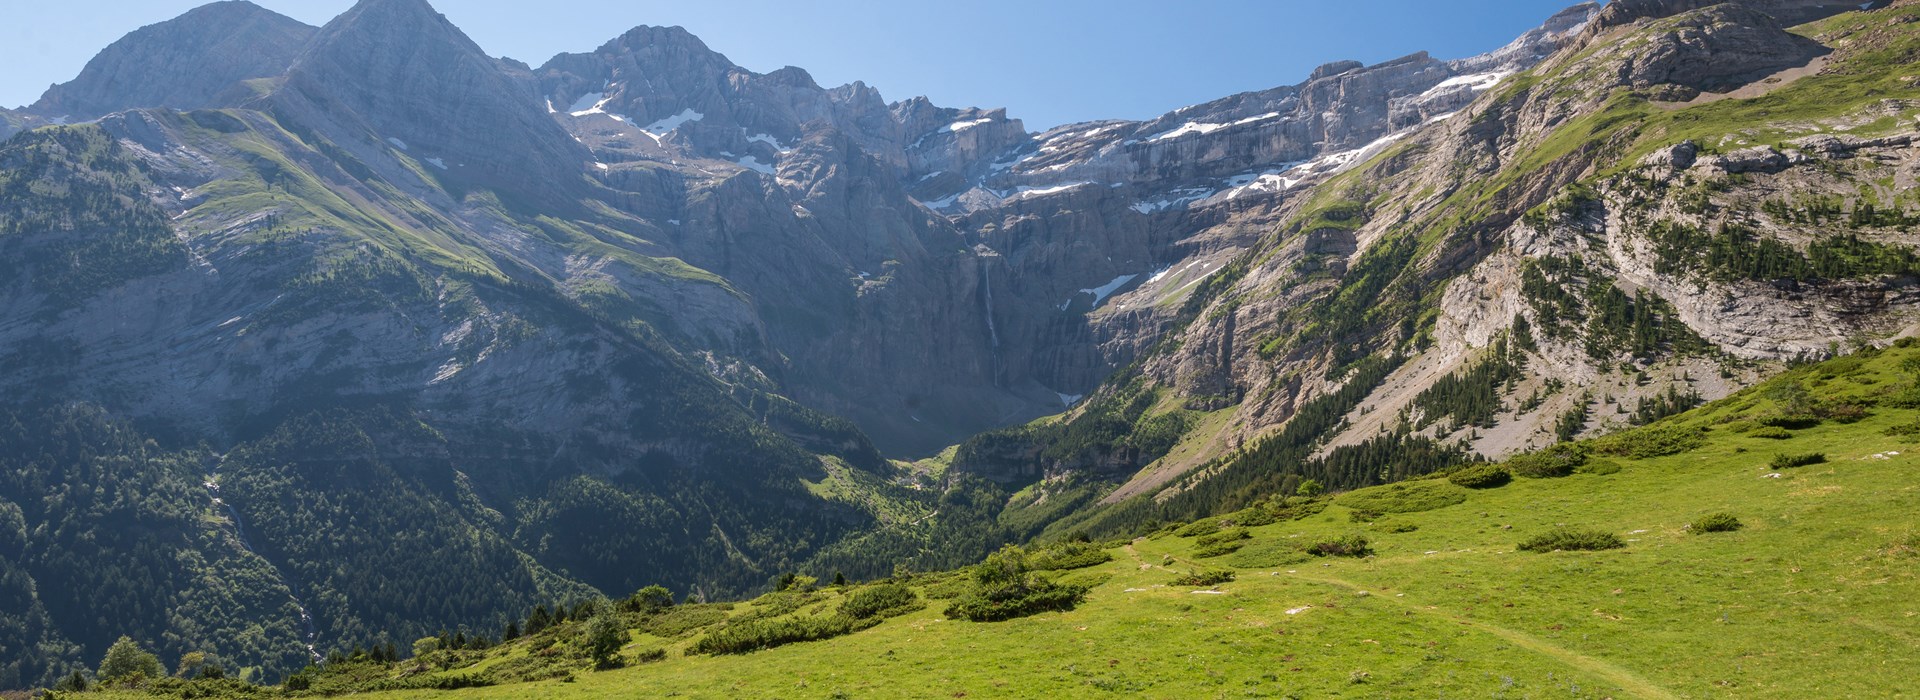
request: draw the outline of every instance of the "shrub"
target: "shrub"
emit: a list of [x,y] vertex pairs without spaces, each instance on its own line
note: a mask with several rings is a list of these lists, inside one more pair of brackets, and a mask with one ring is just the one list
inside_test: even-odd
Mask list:
[[1097,565],[1112,560],[1111,554],[1097,545],[1082,541],[1069,541],[1051,545],[1029,555],[1029,568],[1036,570],[1066,570],[1082,568]]
[[1570,475],[1579,467],[1587,463],[1588,455],[1585,446],[1575,443],[1560,443],[1535,452],[1519,455],[1509,459],[1505,464],[1508,471],[1517,476],[1532,478],[1556,478]]
[[1387,533],[1405,533],[1417,531],[1419,528],[1418,524],[1407,522],[1397,522],[1389,525],[1385,528]]
[[1005,587],[984,589],[962,597],[949,606],[946,613],[952,617],[978,622],[997,621],[1023,617],[1043,612],[1071,610],[1083,599],[1087,589],[1081,586],[1059,585],[1049,582],[1037,581],[1024,588]]
[[1465,489],[1440,480],[1402,481],[1401,482],[1352,491],[1336,498],[1334,503],[1356,510],[1366,510],[1384,513],[1405,513],[1432,510],[1464,502],[1467,498]]
[[771,648],[790,643],[832,638],[872,626],[881,622],[878,618],[857,619],[843,614],[833,614],[828,616],[746,620],[729,624],[702,637],[687,649],[689,653],[706,654],[736,654]]
[[1777,426],[1766,426],[1753,429],[1747,434],[1751,437],[1777,440],[1790,438],[1794,435],[1786,428]]
[[1910,423],[1887,427],[1882,434],[1893,437],[1900,437],[1909,439],[1920,438],[1920,423]]
[[1206,558],[1221,556],[1239,550],[1251,536],[1246,528],[1235,527],[1222,530],[1212,534],[1199,537],[1196,541],[1195,557]]
[[1794,430],[1811,428],[1817,426],[1821,421],[1820,417],[1810,414],[1771,414],[1754,419],[1757,423],[1763,426]]
[[1225,561],[1228,565],[1238,568],[1256,568],[1280,566],[1306,561],[1311,558],[1298,544],[1287,540],[1257,540],[1251,542],[1228,557]]
[[1776,454],[1771,461],[1769,466],[1774,469],[1785,469],[1823,463],[1827,460],[1824,454],[1816,452],[1803,454]]
[[894,583],[882,583],[857,589],[838,607],[841,613],[857,619],[894,617],[923,607],[915,593],[905,585]]
[[1349,521],[1355,523],[1369,523],[1381,518],[1384,514],[1377,511],[1357,509],[1349,512]]
[[1203,536],[1195,540],[1196,544],[1203,547],[1213,545],[1247,539],[1251,537],[1250,532],[1245,528],[1236,527],[1224,529],[1212,534]]
[[1214,570],[1195,570],[1174,579],[1170,585],[1179,586],[1202,587],[1210,587],[1225,583],[1234,581],[1236,577],[1233,571],[1216,569]]
[[1850,424],[1862,420],[1870,415],[1864,407],[1857,404],[1846,402],[1824,403],[1819,410],[1819,415],[1825,419],[1844,424]]
[[1597,551],[1624,547],[1625,543],[1618,536],[1611,533],[1592,530],[1578,530],[1561,528],[1533,537],[1519,544],[1518,548],[1523,551],[1536,552],[1569,551]]
[[1278,520],[1276,514],[1262,507],[1252,507],[1221,517],[1224,522],[1243,527],[1254,527],[1272,524]]
[[636,657],[636,661],[643,663],[654,662],[666,659],[667,653],[665,649],[656,647],[643,650],[637,653]]
[[1344,536],[1312,543],[1306,547],[1306,552],[1316,556],[1333,556],[1364,557],[1373,553],[1369,542],[1365,536],[1357,534],[1350,534]]
[[1220,518],[1205,518],[1188,524],[1175,531],[1175,535],[1181,537],[1194,537],[1213,533],[1218,531],[1221,527]]
[[1497,465],[1483,464],[1468,467],[1458,470],[1448,476],[1448,482],[1467,488],[1480,489],[1494,488],[1505,485],[1511,481],[1512,475],[1508,470]]
[[1637,459],[1641,459],[1678,454],[1697,448],[1705,442],[1704,429],[1699,427],[1655,425],[1622,432],[1595,440],[1591,444],[1594,451],[1606,454]]
[[1083,599],[1087,589],[1081,586],[1064,585],[1036,577],[1030,571],[1026,554],[1018,548],[1008,545],[971,569],[975,588],[954,601],[947,609],[948,616],[979,622],[1005,620],[1054,610],[1070,610]]
[[661,638],[670,639],[680,637],[694,630],[725,621],[727,617],[725,610],[729,606],[725,604],[699,604],[678,606],[642,619],[640,627],[644,633]]
[[1688,528],[1691,533],[1698,534],[1712,532],[1730,532],[1741,528],[1742,524],[1736,517],[1729,513],[1723,512],[1718,512],[1703,517],[1693,522]]

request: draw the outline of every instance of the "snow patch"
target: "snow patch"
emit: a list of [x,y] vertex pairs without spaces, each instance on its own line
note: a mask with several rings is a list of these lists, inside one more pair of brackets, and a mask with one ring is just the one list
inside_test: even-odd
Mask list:
[[951,207],[957,200],[960,194],[955,194],[936,200],[926,201],[914,200],[919,202],[924,206],[930,209],[937,210],[945,209]]
[[1205,134],[1225,128],[1264,121],[1280,117],[1280,112],[1273,112],[1226,123],[1188,122],[1175,129],[1146,138],[1145,141],[1157,141],[1176,138],[1189,134]]
[[751,170],[770,176],[775,175],[776,171],[771,165],[759,163],[754,156],[743,156],[736,163]]
[[1029,197],[1038,197],[1065,191],[1093,183],[1083,181],[1054,186],[1042,187],[1020,186],[1010,199],[1019,199]]
[[583,95],[568,111],[571,116],[580,117],[605,113],[603,108],[612,98],[604,93],[594,92]]
[[1494,86],[1512,74],[1512,71],[1497,71],[1493,72],[1462,75],[1451,77],[1437,84],[1425,92],[1420,96],[1427,97],[1457,86],[1465,85],[1471,90],[1477,92],[1485,90]]
[[1070,408],[1080,401],[1083,395],[1079,394],[1068,394],[1055,391],[1064,408]]
[[397,138],[387,136],[386,141],[396,147],[403,151],[409,150],[409,146],[403,141]]
[[761,133],[745,137],[748,142],[759,142],[768,144],[774,147],[781,154],[789,153],[792,149],[781,144],[776,138],[769,134]]
[[1140,201],[1130,205],[1131,209],[1141,214],[1147,214],[1176,207],[1184,208],[1192,202],[1202,200],[1214,195],[1216,191],[1211,189],[1203,188],[1189,188],[1170,191],[1161,199],[1154,201]]
[[994,120],[988,118],[979,118],[979,119],[959,121],[943,126],[938,133],[950,133],[962,131],[981,125],[989,123]]
[[427,159],[424,161],[442,170],[447,170],[448,168],[443,159],[435,157]]
[[[1138,274],[1125,274],[1115,278],[1108,283],[1099,287],[1079,289],[1079,294],[1091,294],[1095,296],[1091,306],[1097,308],[1101,302],[1120,288],[1138,276]],[[1063,311],[1070,306],[1073,300],[1071,298],[1058,307]]]
[[705,115],[690,108],[687,108],[677,114],[664,118],[642,128],[656,139],[686,123],[701,120]]

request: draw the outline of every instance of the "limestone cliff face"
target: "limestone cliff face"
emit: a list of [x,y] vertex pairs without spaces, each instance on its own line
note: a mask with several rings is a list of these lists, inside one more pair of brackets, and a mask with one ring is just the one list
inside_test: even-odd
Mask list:
[[199,7],[177,18],[139,29],[107,47],[92,59],[74,80],[50,87],[28,110],[41,116],[79,122],[130,108],[151,107],[190,109],[220,105],[254,94],[258,88],[241,84],[248,80],[278,78],[306,45],[317,29],[242,0],[229,0]]
[[[1776,101],[1890,70],[1880,62],[1905,19],[1866,14],[1811,38],[1788,32],[1767,8],[1805,21],[1840,11],[1817,3],[1722,5],[1679,9],[1622,2],[1610,7],[1610,24],[1562,25],[1574,36],[1506,88],[1481,94],[1456,114],[1408,131],[1359,165],[1277,205],[1263,220],[1278,223],[1205,292],[1202,303],[1130,380],[1170,390],[1194,410],[1233,409],[1207,436],[1224,460],[1184,478],[1200,461],[1144,465],[1112,498],[1155,492],[1166,500],[1234,463],[1234,447],[1252,445],[1295,418],[1303,406],[1357,382],[1349,368],[1364,356],[1387,358],[1394,370],[1367,380],[1331,433],[1313,444],[1319,457],[1383,436],[1430,440],[1493,457],[1550,444],[1566,435],[1619,428],[1677,396],[1710,399],[1732,392],[1784,361],[1892,339],[1920,330],[1920,307],[1903,191],[1915,168],[1915,114],[1903,98],[1835,107],[1827,114],[1775,123],[1737,100],[1763,96]],[[1455,423],[1429,388],[1485,364],[1516,343],[1527,347],[1491,415]],[[1681,124],[1725,113],[1695,141],[1669,135],[1668,112]],[[1776,128],[1805,135],[1770,144],[1757,134]],[[1335,65],[1322,72],[1338,76],[1352,67]],[[1782,261],[1757,268],[1757,255]]]

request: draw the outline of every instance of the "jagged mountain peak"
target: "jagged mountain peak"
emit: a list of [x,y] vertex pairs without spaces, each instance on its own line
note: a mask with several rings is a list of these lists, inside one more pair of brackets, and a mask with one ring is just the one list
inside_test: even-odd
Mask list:
[[95,118],[111,112],[140,107],[195,108],[223,104],[245,90],[237,84],[244,80],[276,76],[283,72],[315,33],[317,29],[244,0],[228,0],[198,7],[176,18],[137,29],[97,54],[74,80],[51,87],[28,111],[48,117],[67,117],[74,120]]

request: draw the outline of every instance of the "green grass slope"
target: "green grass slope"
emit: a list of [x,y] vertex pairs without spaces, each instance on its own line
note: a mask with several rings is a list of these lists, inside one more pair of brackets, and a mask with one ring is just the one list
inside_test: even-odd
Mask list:
[[[1798,368],[1762,385],[1651,426],[1579,444],[1586,461],[1566,477],[1515,479],[1492,488],[1466,489],[1441,476],[1326,497],[1270,501],[1260,508],[1107,545],[1110,560],[1077,570],[1040,574],[1091,587],[1077,608],[988,624],[948,618],[948,600],[972,585],[964,573],[921,575],[907,580],[926,606],[826,641],[798,642],[741,655],[704,655],[692,651],[711,630],[751,616],[809,624],[830,618],[857,586],[772,594],[758,601],[626,614],[632,634],[613,669],[597,670],[581,655],[580,623],[569,623],[483,651],[444,653],[392,664],[343,662],[318,672],[311,691],[494,684],[452,691],[458,698],[685,697],[693,698],[1212,697],[1897,697],[1910,691],[1920,653],[1920,484],[1920,347],[1908,345]],[[1622,546],[1596,551],[1522,551],[1524,540],[1559,531],[1591,531]],[[1231,571],[1232,580],[1210,586],[1176,586],[1175,578],[1195,572]],[[1696,532],[1691,525],[1717,512],[1734,516],[1738,529]],[[1359,543],[1371,554],[1315,556],[1318,543]],[[389,690],[374,697],[451,697],[446,690]],[[1806,466],[1775,468],[1777,455],[1822,456]],[[1508,464],[1519,473],[1541,473],[1537,462]]]

